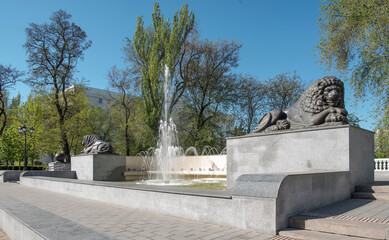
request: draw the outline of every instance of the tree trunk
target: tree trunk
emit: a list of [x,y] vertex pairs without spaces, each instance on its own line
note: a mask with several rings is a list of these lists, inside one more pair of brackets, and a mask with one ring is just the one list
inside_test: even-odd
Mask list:
[[130,137],[128,131],[128,127],[129,129],[128,123],[126,123],[125,130],[125,135],[126,151],[126,156],[129,156],[130,154]]
[[[60,116],[59,122],[60,128],[61,139],[63,152],[65,156],[65,160],[67,163],[71,163],[71,157],[70,148],[66,132],[64,128],[64,116],[60,115]],[[59,111],[58,111],[59,113],[61,112]]]

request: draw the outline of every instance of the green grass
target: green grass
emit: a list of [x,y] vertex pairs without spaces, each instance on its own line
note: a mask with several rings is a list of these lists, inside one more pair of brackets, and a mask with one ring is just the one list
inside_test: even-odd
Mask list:
[[225,190],[226,188],[226,184],[222,182],[218,182],[220,183],[197,183],[190,185],[181,186],[177,186],[177,187],[192,188],[206,189],[219,190]]

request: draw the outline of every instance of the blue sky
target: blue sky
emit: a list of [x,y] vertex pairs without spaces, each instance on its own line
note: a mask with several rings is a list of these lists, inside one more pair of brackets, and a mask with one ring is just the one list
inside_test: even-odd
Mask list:
[[[296,71],[307,84],[327,75],[338,75],[334,72],[326,72],[321,69],[314,51],[319,40],[317,19],[320,13],[320,0],[219,0],[194,0],[190,1],[172,0],[159,1],[162,14],[166,17],[172,19],[176,10],[181,8],[184,3],[188,2],[190,10],[194,12],[199,32],[202,38],[212,40],[236,40],[243,45],[240,54],[239,66],[236,71],[242,73],[248,73],[252,74],[262,81],[284,72]],[[72,20],[84,30],[92,42],[92,47],[85,52],[84,60],[79,62],[77,75],[79,79],[84,78],[88,81],[87,85],[103,89],[107,88],[106,73],[111,66],[125,67],[122,49],[125,37],[132,38],[137,22],[137,16],[144,16],[145,26],[150,24],[154,1],[144,0],[68,0],[64,1],[50,0],[0,0],[0,28],[2,32],[0,39],[0,64],[10,64],[20,70],[27,71],[26,56],[25,51],[22,46],[26,41],[25,28],[32,22],[40,24],[48,21],[52,13],[60,9],[65,10],[72,15]],[[365,103],[353,104],[351,100],[352,92],[346,83],[346,107],[349,112],[357,112],[359,117],[364,120],[369,119],[369,112],[373,110],[371,104]],[[21,93],[23,100],[27,98],[30,88],[20,82],[11,94]],[[374,128],[372,120],[361,122],[361,127],[371,130]]]

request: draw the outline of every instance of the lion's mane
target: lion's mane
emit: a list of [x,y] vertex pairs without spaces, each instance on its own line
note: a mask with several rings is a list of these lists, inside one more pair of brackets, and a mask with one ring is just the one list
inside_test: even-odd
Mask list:
[[318,81],[313,85],[310,86],[304,93],[304,97],[301,102],[300,106],[305,112],[314,113],[319,113],[328,108],[329,106],[325,98],[325,92],[336,88],[339,93],[339,101],[335,107],[344,108],[344,85],[342,81],[335,77],[331,76],[332,77],[324,77]]

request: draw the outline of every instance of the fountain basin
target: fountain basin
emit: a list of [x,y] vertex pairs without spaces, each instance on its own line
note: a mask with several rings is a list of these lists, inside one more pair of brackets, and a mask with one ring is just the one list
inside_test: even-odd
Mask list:
[[[28,186],[48,190],[112,204],[120,205],[125,207],[175,216],[192,220],[246,229],[250,229],[273,235],[280,229],[285,228],[289,217],[298,213],[346,199],[350,197],[350,172],[312,172],[310,173],[245,175],[235,181],[236,185],[229,191],[168,187],[134,184],[54,178],[38,176],[20,176],[20,184]],[[312,183],[315,183],[315,188],[312,188]]]
[[[183,171],[181,172],[169,172],[169,174],[173,175],[178,179],[189,179],[208,178],[214,178],[219,179],[221,178],[226,179],[226,172],[224,171]],[[160,173],[157,171],[127,171],[123,173],[126,181],[134,181],[136,180],[147,179],[150,175],[152,180],[156,178],[152,176],[158,175]]]

